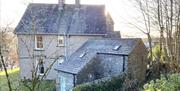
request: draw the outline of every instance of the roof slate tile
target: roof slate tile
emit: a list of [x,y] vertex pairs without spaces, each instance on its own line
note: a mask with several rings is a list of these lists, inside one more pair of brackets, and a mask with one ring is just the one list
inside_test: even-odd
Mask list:
[[[140,39],[136,38],[134,39],[104,39],[90,40],[88,41],[83,45],[75,52],[69,57],[71,58],[67,60],[62,63],[57,69],[57,70],[74,74],[76,74],[84,68],[92,59],[96,57],[97,54],[102,53],[115,54],[125,55],[129,55],[133,50],[138,43]],[[113,49],[115,45],[121,45],[121,48],[118,50],[114,51]],[[86,55],[81,58],[78,56],[85,52],[86,52]]]
[[[37,4],[31,3],[27,8],[23,16],[15,30],[15,33],[20,34],[35,34],[33,33],[40,34],[68,34],[73,35],[73,34],[77,35],[90,34],[106,34],[106,16],[104,12],[105,12],[105,6],[103,5],[81,5],[81,8],[79,9],[75,9],[75,5],[67,4],[66,3],[63,11],[62,11],[58,9],[58,4]],[[35,31],[33,29],[34,27]]]

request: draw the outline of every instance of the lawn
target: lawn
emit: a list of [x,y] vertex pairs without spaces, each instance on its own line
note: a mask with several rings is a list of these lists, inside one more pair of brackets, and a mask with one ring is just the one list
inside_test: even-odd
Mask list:
[[[17,69],[9,70],[8,71],[12,85],[13,91],[15,91],[16,88],[18,89],[16,91],[28,91],[28,89],[21,84],[19,77],[19,68],[15,68]],[[55,89],[55,81],[43,81],[40,87],[40,90],[36,90],[39,91],[54,91]],[[0,72],[0,91],[8,91],[8,87],[6,77],[4,72]]]
[[[12,70],[8,70],[8,72],[7,70],[8,74],[19,72],[20,68],[16,68]],[[5,75],[5,71],[1,71],[3,72],[0,72],[0,76],[4,76]]]

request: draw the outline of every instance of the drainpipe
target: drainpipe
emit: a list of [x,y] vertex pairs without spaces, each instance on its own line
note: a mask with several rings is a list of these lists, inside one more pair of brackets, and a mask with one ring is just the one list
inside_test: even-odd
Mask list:
[[123,68],[122,70],[124,73],[125,69],[125,62],[126,56],[123,56]]
[[77,75],[73,74],[73,82],[74,88],[76,85],[76,76]]

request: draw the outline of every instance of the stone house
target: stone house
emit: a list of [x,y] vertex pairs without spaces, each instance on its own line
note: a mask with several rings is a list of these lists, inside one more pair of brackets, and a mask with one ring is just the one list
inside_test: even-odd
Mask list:
[[23,16],[20,21],[15,30],[15,34],[17,34],[18,40],[18,49],[20,68],[20,77],[23,78],[25,77],[31,79],[31,75],[33,67],[38,67],[38,75],[43,75],[45,70],[54,60],[59,59],[53,66],[46,77],[46,79],[51,80],[57,80],[57,91],[71,91],[75,85],[107,77],[115,76],[119,75],[123,72],[129,72],[133,79],[143,80],[145,76],[146,66],[146,61],[147,51],[141,39],[121,39],[120,32],[114,30],[114,23],[110,15],[105,13],[105,5],[82,5],[79,0],[75,0],[75,4],[64,4],[64,0],[59,0],[59,4],[35,4],[33,3],[28,6]]
[[57,70],[59,74],[57,78],[57,90],[60,91],[72,91],[72,88],[77,85],[80,84],[93,81],[99,79],[106,77],[112,77],[117,76],[125,72],[133,78],[131,79],[136,79],[142,82],[145,78],[146,68],[146,62],[147,52],[146,48],[141,39],[97,39],[95,40],[89,40],[80,47],[76,52],[71,55],[70,59],[64,62],[58,66]]
[[87,40],[92,39],[115,38],[120,38],[120,32],[114,30],[114,23],[110,15],[105,13],[105,5],[80,5],[79,0],[76,0],[76,4],[64,4],[64,0],[59,0],[59,4],[37,4],[33,3],[29,4],[23,16],[20,21],[15,30],[15,34],[17,35],[18,39],[18,49],[20,68],[21,68],[20,73],[20,77],[23,78],[25,77],[31,79],[31,72],[34,66],[39,66],[38,72],[40,76],[43,74],[45,69],[56,59],[61,56],[65,56],[58,59],[60,61],[56,63],[49,72],[46,79],[55,79],[58,73],[54,69],[57,65],[57,63],[62,62],[69,59],[70,55],[76,51],[80,46],[84,44]]

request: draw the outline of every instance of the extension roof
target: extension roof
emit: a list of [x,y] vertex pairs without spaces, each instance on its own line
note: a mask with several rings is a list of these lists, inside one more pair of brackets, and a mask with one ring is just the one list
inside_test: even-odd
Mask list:
[[[90,40],[88,41],[83,45],[75,52],[71,55],[69,60],[65,61],[59,66],[57,70],[68,73],[75,74],[76,74],[82,70],[92,59],[96,57],[96,55],[101,54],[105,54],[118,55],[120,56],[125,55],[127,56],[132,52],[136,45],[138,45],[138,44],[141,39],[140,39],[134,38],[136,39],[106,39]],[[116,50],[114,50],[115,45],[116,46],[121,46]],[[83,53],[85,53],[86,54],[82,57],[78,57]]]

